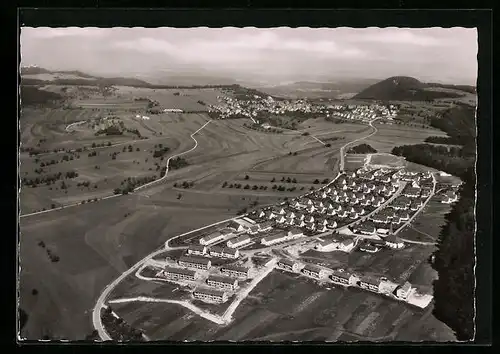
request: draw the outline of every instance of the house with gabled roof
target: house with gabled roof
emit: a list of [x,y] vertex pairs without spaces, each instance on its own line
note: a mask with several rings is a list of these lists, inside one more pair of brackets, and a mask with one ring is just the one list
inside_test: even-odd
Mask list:
[[278,234],[267,236],[261,239],[261,243],[266,246],[272,245],[275,244],[286,241],[287,239],[286,234],[285,234],[279,233],[281,234]]
[[178,261],[178,265],[185,267],[201,269],[208,270],[211,266],[211,260],[204,257],[185,256],[181,256]]
[[307,223],[311,223],[315,221],[315,219],[313,215],[307,215],[304,220]]
[[332,229],[338,228],[337,227],[337,222],[334,220],[329,220],[327,226],[326,224],[327,228]]
[[199,242],[200,242],[201,245],[209,245],[215,243],[219,241],[224,240],[225,237],[219,230],[208,235],[202,237]]
[[328,231],[328,229],[326,225],[318,224],[316,224],[316,231],[319,232],[324,232]]
[[276,222],[281,224],[286,222],[286,218],[282,215],[281,215],[276,218]]
[[401,299],[406,300],[408,297],[412,289],[411,285],[412,284],[407,281],[402,285],[398,286],[396,289],[396,296]]
[[307,212],[309,213],[313,213],[316,209],[313,205],[309,205],[306,209]]
[[241,246],[249,244],[251,242],[251,238],[247,235],[243,235],[236,238],[231,239],[227,242],[227,246],[230,248],[234,248],[241,247]]
[[295,224],[295,226],[301,228],[306,226],[306,224],[304,220],[298,220]]
[[310,231],[315,231],[316,227],[317,226],[313,223],[306,223],[305,228]]
[[375,279],[370,277],[363,277],[359,282],[359,286],[363,289],[378,293],[380,289],[380,285],[381,281],[379,279]]
[[354,275],[350,273],[344,271],[334,270],[332,274],[331,273],[330,278],[334,283],[346,286],[350,286],[355,285],[359,279]]
[[266,221],[260,224],[260,232],[264,232],[267,231],[272,230],[274,223],[273,221]]
[[301,264],[295,261],[284,258],[283,258],[278,261],[277,266],[282,269],[290,271],[297,272],[300,270]]
[[187,252],[188,255],[205,255],[207,251],[207,247],[203,245],[199,245],[193,244],[189,246]]
[[260,226],[259,224],[255,224],[251,226],[250,227],[248,231],[249,234],[254,235],[258,234],[260,231]]
[[240,232],[245,230],[246,228],[242,225],[234,220],[231,220],[226,227],[235,230],[236,232]]
[[322,279],[327,277],[328,273],[325,269],[309,264],[308,264],[302,269],[302,273],[308,276],[318,279]]
[[289,230],[287,234],[287,238],[292,239],[298,238],[303,236],[304,235],[302,231],[302,230],[298,229],[300,228],[295,227],[290,230]]
[[346,252],[350,252],[354,247],[354,243],[353,239],[345,239],[341,241],[339,245],[339,250]]
[[394,234],[391,234],[385,238],[385,244],[389,247],[395,249],[399,249],[404,248],[404,243],[401,239],[397,238]]
[[356,220],[355,219],[359,218],[359,214],[356,212],[352,212],[349,214],[349,218],[352,220]]

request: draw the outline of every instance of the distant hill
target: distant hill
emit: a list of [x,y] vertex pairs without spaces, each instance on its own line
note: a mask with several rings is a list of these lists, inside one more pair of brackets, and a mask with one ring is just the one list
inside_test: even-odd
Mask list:
[[54,102],[61,100],[63,97],[57,93],[41,90],[37,87],[33,86],[27,86],[21,85],[20,95],[21,101],[22,106],[49,105]]
[[[175,89],[212,88],[233,88],[242,86],[235,84],[229,84],[222,82],[218,82],[213,77],[213,83],[206,84],[207,81],[203,77],[199,83],[194,76],[190,81],[183,81],[187,84],[179,84],[179,80],[174,81],[177,83],[156,83],[154,84],[139,78],[115,77],[100,77],[91,75],[78,71],[52,71],[37,67],[25,67],[21,69],[21,85],[28,86],[38,86],[50,84],[52,85],[77,86],[126,86],[156,89]],[[186,83],[191,81],[191,85]]]
[[318,98],[340,98],[345,95],[352,96],[380,80],[373,79],[344,79],[333,82],[317,82],[303,81],[271,86],[254,86],[258,89],[269,94],[289,98],[309,98],[313,99]]
[[356,99],[365,99],[389,101],[429,101],[440,98],[455,98],[462,97],[460,93],[446,91],[434,90],[438,86],[434,86],[421,82],[415,78],[402,76],[394,76],[379,82],[365,89],[353,97]]

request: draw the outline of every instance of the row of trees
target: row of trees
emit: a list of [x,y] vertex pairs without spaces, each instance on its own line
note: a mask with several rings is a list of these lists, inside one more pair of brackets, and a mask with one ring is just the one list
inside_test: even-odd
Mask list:
[[123,131],[117,126],[116,125],[112,125],[112,126],[107,127],[96,132],[95,134],[96,136],[103,135],[109,136],[112,135],[123,135]]
[[348,153],[353,154],[361,154],[378,153],[376,152],[378,151],[368,144],[360,144],[356,146],[349,149],[348,152]]
[[437,144],[459,145],[461,144],[461,140],[458,138],[451,137],[435,136],[430,136],[425,139],[425,142]]
[[189,164],[187,160],[181,157],[176,157],[178,158],[171,159],[169,164],[169,168],[174,170],[182,168],[188,166]]
[[162,157],[171,150],[170,149],[169,147],[163,147],[160,143],[159,149],[154,151],[153,153],[153,157],[156,158]]
[[124,187],[119,188],[115,188],[114,193],[115,194],[123,194],[125,195],[131,193],[136,188],[140,186],[151,182],[157,179],[155,175],[152,176],[138,177],[129,177],[121,182],[121,185]]
[[441,170],[461,178],[464,183],[459,190],[460,197],[446,217],[446,223],[442,228],[438,239],[437,248],[433,255],[433,266],[440,276],[434,282],[434,304],[433,314],[455,331],[458,340],[471,340],[474,335],[474,271],[475,260],[474,251],[475,223],[475,202],[476,180],[474,164],[475,160],[475,146],[474,125],[475,113],[473,107],[454,107],[445,112],[440,119],[432,120],[432,125],[443,130],[451,137],[457,140],[464,147],[460,149],[442,149],[443,147],[425,144],[397,147],[393,149],[393,154],[404,156],[407,160]]
[[402,156],[408,161],[427,166],[449,173],[456,176],[460,177],[464,172],[474,161],[474,157],[465,156],[463,148],[440,146],[425,144],[418,144],[416,145],[407,145],[395,147],[391,150],[393,155]]
[[60,172],[43,176],[38,176],[34,178],[30,178],[24,177],[21,178],[21,186],[30,186],[36,188],[39,184],[43,184],[50,185],[63,178],[68,179],[72,179],[78,177],[78,173],[74,171],[69,171],[64,174]]
[[173,187],[175,188],[179,188],[188,189],[193,187],[195,183],[192,181],[184,181],[181,183],[174,183]]
[[133,327],[126,322],[120,317],[115,317],[112,312],[112,309],[109,305],[101,314],[102,321],[106,329],[109,334],[114,340],[121,341],[144,341],[143,332],[140,330]]

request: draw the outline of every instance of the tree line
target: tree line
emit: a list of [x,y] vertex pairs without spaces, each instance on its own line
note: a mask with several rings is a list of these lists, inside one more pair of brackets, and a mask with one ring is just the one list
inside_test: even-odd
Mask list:
[[403,156],[409,161],[435,168],[459,177],[464,181],[459,190],[459,200],[452,207],[450,211],[445,217],[446,221],[440,232],[436,250],[433,255],[432,267],[439,273],[439,278],[433,282],[435,303],[433,313],[437,318],[451,327],[455,332],[458,340],[471,340],[474,335],[474,269],[475,259],[474,255],[475,203],[476,179],[474,164],[475,160],[475,136],[473,128],[475,113],[472,107],[459,107],[447,110],[439,120],[432,120],[432,124],[446,132],[451,137],[458,140],[462,148],[453,148],[424,144],[397,147],[393,148],[393,154]]

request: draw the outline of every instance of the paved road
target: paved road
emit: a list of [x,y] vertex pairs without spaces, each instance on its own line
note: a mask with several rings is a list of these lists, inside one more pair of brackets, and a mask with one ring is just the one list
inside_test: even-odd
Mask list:
[[373,128],[373,132],[368,135],[364,137],[359,138],[347,143],[340,148],[340,155],[341,159],[340,164],[340,171],[344,171],[345,161],[345,156],[344,149],[349,145],[368,138],[372,136],[378,132],[378,130],[373,124],[378,118],[375,119],[369,122],[369,126]]

